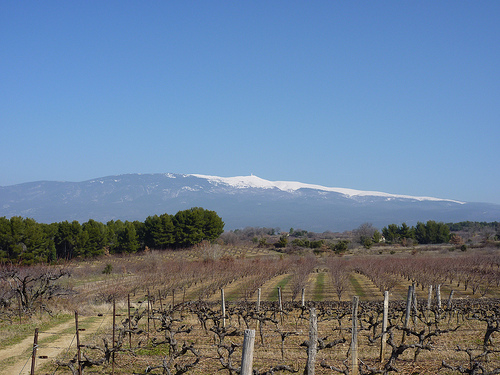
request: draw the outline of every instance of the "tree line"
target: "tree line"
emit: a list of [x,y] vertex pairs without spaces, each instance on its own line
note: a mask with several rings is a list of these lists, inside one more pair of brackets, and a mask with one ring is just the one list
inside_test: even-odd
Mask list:
[[150,216],[143,222],[114,220],[110,221],[105,224],[91,219],[82,224],[77,221],[46,224],[37,222],[33,219],[16,216],[9,219],[0,216],[0,263],[9,263],[30,264],[56,261],[60,259],[68,260],[77,257],[93,257],[108,253],[133,253],[147,248],[156,249],[172,249],[189,247],[205,240],[212,241],[216,239],[223,233],[224,223],[216,212],[197,207],[178,212],[174,215],[166,214]]
[[446,243],[450,241],[451,235],[450,229],[448,225],[444,223],[430,220],[425,223],[418,222],[416,226],[409,226],[405,223],[402,223],[400,227],[396,224],[391,224],[381,230],[386,242],[408,244],[412,243],[425,244],[435,244]]

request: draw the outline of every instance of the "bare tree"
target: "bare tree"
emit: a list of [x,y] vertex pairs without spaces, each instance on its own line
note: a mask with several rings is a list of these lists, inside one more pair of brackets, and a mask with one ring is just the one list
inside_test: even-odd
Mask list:
[[18,267],[8,266],[0,269],[0,280],[2,284],[7,285],[11,292],[20,300],[22,308],[26,313],[34,309],[36,303],[40,303],[44,299],[49,300],[57,296],[68,295],[72,293],[72,291],[57,284],[56,281],[62,278],[70,275],[68,270],[61,268],[55,268],[46,266]]

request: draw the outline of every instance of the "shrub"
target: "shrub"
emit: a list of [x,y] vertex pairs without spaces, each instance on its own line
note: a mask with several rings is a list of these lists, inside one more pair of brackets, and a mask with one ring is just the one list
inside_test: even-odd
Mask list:
[[104,274],[111,274],[113,267],[109,262],[105,267],[102,272]]

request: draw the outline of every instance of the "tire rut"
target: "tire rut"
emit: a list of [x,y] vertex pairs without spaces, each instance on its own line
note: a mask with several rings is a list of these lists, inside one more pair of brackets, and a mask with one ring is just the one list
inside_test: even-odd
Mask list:
[[[60,324],[46,331],[39,332],[38,339],[38,347],[36,355],[36,363],[35,370],[45,365],[50,361],[54,362],[60,354],[67,352],[70,347],[67,358],[71,358],[76,350],[76,341],[74,329],[75,322],[71,319],[70,321]],[[31,365],[31,354],[33,346],[33,336],[26,338],[19,343],[0,350],[0,365],[3,361],[5,366],[0,366],[0,375],[10,375],[15,374],[24,375],[30,373]],[[99,328],[101,330],[111,324],[112,317],[106,315],[105,317],[94,321],[88,321],[93,317],[80,317],[79,322],[79,326],[85,326],[85,331],[80,331],[80,341],[94,334]],[[57,340],[52,338],[57,335]]]

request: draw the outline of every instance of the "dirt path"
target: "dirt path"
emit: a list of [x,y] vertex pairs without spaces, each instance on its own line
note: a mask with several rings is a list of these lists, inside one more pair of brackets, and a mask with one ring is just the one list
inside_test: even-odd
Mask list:
[[[59,355],[68,352],[67,358],[71,358],[74,354],[76,350],[76,342],[74,328],[75,322],[71,320],[54,327],[45,332],[39,332],[36,365],[35,370],[45,365],[49,362],[54,362]],[[24,375],[30,373],[31,365],[31,356],[33,345],[33,336],[30,336],[19,343],[0,350],[0,375]],[[84,342],[85,338],[94,335],[99,328],[99,332],[104,332],[104,329],[111,326],[112,317],[108,314],[104,318],[80,317],[79,322],[79,326],[86,329],[80,333],[80,340]],[[71,344],[71,348],[68,350]]]

